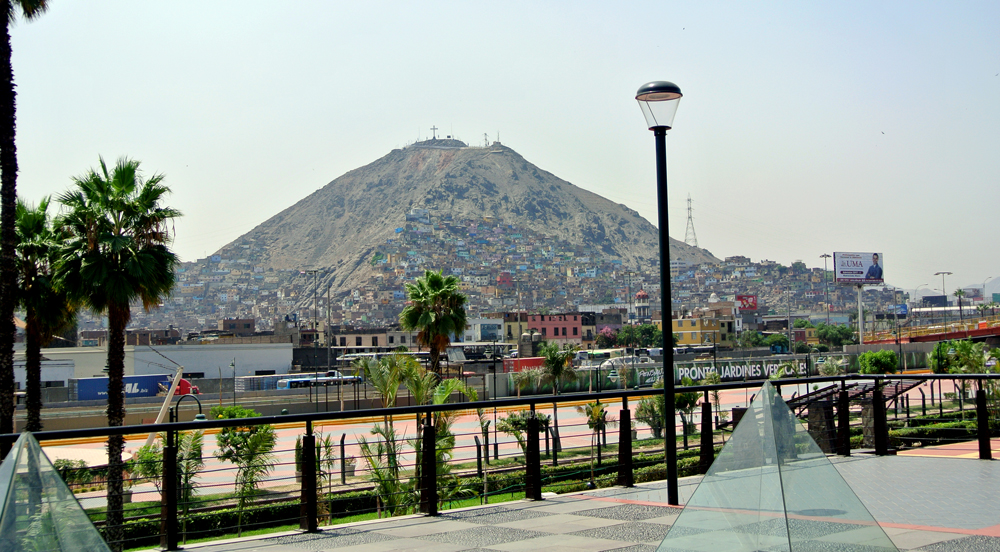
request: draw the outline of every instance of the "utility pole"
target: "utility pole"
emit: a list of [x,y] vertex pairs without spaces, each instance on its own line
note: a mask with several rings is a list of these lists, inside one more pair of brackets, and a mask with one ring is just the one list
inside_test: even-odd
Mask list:
[[791,290],[788,290],[787,307],[787,319],[786,323],[787,329],[788,353],[792,353],[792,331],[791,314],[792,292]]
[[827,259],[831,258],[831,255],[825,253],[820,256],[824,261],[824,272],[823,276],[827,317],[826,323],[829,327],[830,323],[830,310],[828,290],[829,289],[828,280],[827,263]]

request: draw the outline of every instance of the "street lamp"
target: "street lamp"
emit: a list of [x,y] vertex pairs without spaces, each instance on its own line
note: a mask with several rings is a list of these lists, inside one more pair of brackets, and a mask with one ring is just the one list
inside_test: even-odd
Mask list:
[[982,304],[984,305],[987,303],[986,298],[986,284],[992,277],[993,276],[988,276],[990,277],[985,278],[983,284]]
[[648,127],[654,133],[656,162],[661,301],[662,348],[664,352],[663,368],[665,412],[669,420],[665,425],[665,464],[667,475],[668,504],[679,505],[676,447],[676,425],[674,419],[675,402],[674,397],[673,349],[670,342],[671,334],[671,288],[669,276],[669,254],[666,143],[666,131],[671,128],[682,93],[676,84],[665,81],[654,81],[645,84],[638,89],[636,97]]
[[[230,366],[233,370],[233,405],[235,408],[236,404],[236,361],[235,356]],[[221,389],[220,392],[221,394]]]
[[188,397],[190,397],[196,401],[198,405],[199,413],[194,417],[194,421],[207,421],[206,417],[203,413],[202,404],[196,395],[190,394],[180,395],[175,402],[173,407],[170,408],[169,415],[169,422],[172,423],[179,421],[179,405],[182,400]]
[[947,323],[947,309],[948,301],[945,283],[945,275],[951,275],[954,273],[945,271],[937,272],[936,271],[935,276],[941,275],[942,280],[942,289],[941,287],[942,292],[945,296],[946,303],[945,306],[944,323]]

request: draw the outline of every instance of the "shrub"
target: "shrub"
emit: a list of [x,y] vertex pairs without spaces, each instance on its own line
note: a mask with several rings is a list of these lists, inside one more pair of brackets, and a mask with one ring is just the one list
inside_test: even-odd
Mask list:
[[885,374],[896,373],[898,366],[898,358],[895,351],[886,349],[878,351],[869,351],[859,355],[858,360],[860,368],[859,371],[862,374]]

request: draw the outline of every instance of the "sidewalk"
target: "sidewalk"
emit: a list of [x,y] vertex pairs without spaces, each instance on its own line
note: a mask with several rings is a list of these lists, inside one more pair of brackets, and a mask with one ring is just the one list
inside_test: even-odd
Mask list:
[[[245,551],[278,552],[326,551],[371,552],[411,550],[453,552],[491,551],[654,552],[680,510],[666,505],[665,483],[660,481],[629,488],[618,487],[568,495],[554,495],[541,502],[523,501],[444,512],[438,517],[411,516],[335,526],[313,535],[297,532],[189,546],[185,548],[202,552]],[[832,457],[835,466],[899,549],[925,552],[1000,551],[1000,507],[995,498],[1000,495],[1000,462],[948,458],[888,456],[884,457],[855,456],[850,458]],[[701,476],[680,480],[680,499],[683,504],[693,492]]]

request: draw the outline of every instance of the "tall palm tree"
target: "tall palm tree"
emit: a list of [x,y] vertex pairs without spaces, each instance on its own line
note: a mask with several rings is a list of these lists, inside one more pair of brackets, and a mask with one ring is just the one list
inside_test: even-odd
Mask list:
[[460,335],[465,329],[467,323],[465,310],[466,296],[459,292],[459,280],[454,276],[443,276],[441,272],[427,270],[423,277],[419,277],[414,284],[407,283],[405,287],[409,302],[400,315],[401,326],[408,331],[418,331],[418,344],[428,347],[430,358],[430,370],[440,376],[440,354],[446,350],[452,336]]
[[[146,310],[151,310],[169,295],[175,280],[174,269],[178,259],[168,246],[171,240],[170,224],[181,212],[161,204],[170,189],[162,183],[164,176],[158,174],[146,179],[140,174],[138,161],[122,157],[110,171],[101,157],[99,170],[92,169],[74,180],[74,188],[59,197],[67,212],[57,219],[57,228],[66,233],[56,272],[72,299],[90,311],[108,316],[108,424],[113,427],[123,425],[125,414],[123,385],[125,330],[131,316],[131,303],[140,301]],[[108,440],[108,480],[107,539],[112,549],[120,550],[122,545],[122,463],[123,437],[111,435]]]
[[[558,397],[561,383],[565,381],[574,381],[577,376],[577,372],[571,361],[577,349],[571,345],[561,350],[557,342],[551,342],[541,346],[539,352],[545,358],[540,379],[545,383],[551,383],[553,387],[553,395]],[[562,450],[559,434],[558,423],[558,404],[553,402],[553,449],[557,452]]]
[[959,288],[954,291],[954,295],[957,299],[959,309],[960,317],[960,322],[964,321],[962,306],[962,298],[967,294],[963,289]]
[[[16,128],[16,98],[11,60],[12,56],[10,29],[19,12],[25,20],[31,20],[41,15],[47,8],[46,0],[4,0],[3,10],[6,15],[3,36],[0,40],[0,64],[0,78],[3,82],[0,86],[0,434],[13,433],[14,400],[13,347],[16,330],[14,322],[14,312],[17,299],[17,277],[15,265],[17,238],[15,231],[16,209],[16,180],[18,171],[15,140]],[[5,457],[11,445],[2,445],[0,449],[0,458]]]
[[27,431],[41,431],[40,412],[42,407],[41,396],[41,347],[48,343],[54,335],[72,322],[75,311],[64,290],[60,289],[54,279],[54,266],[57,260],[58,242],[47,211],[50,199],[46,196],[36,208],[18,200],[17,205],[17,220],[16,231],[18,235],[17,262],[19,305],[26,310],[26,381]]

